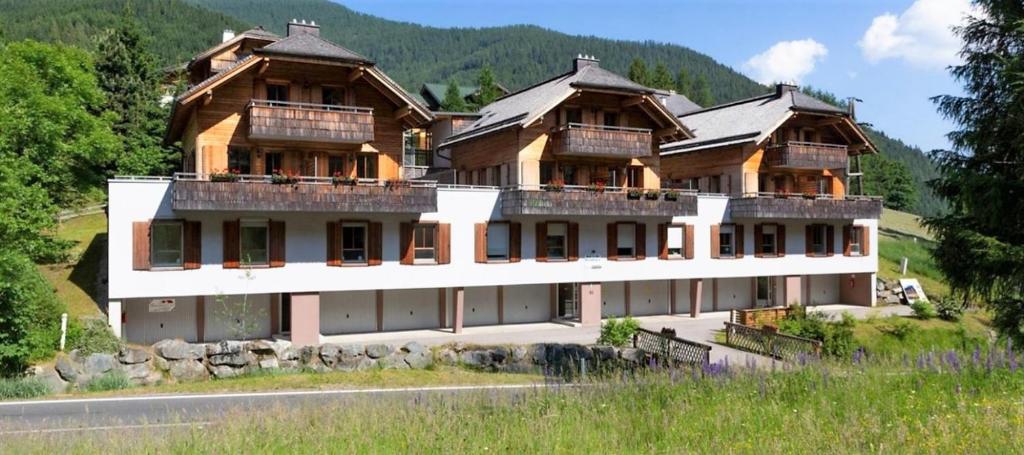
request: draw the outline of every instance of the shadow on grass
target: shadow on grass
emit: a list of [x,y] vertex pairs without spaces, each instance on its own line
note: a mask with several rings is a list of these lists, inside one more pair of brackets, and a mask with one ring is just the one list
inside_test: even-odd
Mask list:
[[[96,292],[98,276],[105,249],[107,242],[107,233],[99,233],[93,237],[88,246],[83,252],[78,261],[74,266],[69,276],[69,280],[89,296],[96,302],[100,302],[106,299],[99,299]],[[106,312],[105,304],[99,304],[101,311]]]

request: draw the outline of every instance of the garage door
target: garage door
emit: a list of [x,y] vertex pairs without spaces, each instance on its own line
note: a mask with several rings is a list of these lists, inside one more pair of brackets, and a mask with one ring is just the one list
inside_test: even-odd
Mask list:
[[439,319],[438,293],[437,289],[414,289],[412,290],[390,290],[384,291],[384,306],[383,327],[384,331],[429,329],[440,328]]
[[720,311],[735,309],[745,309],[752,308],[752,278],[731,278],[727,279],[718,279],[718,307]]
[[630,309],[633,316],[662,315],[669,314],[670,310],[669,293],[669,284],[667,281],[655,280],[649,280],[645,281],[634,281],[630,283]]
[[545,322],[550,320],[551,313],[550,292],[550,285],[547,284],[504,286],[504,323],[509,324],[522,323]]
[[499,323],[497,298],[497,288],[489,286],[487,287],[469,287],[465,288],[464,297],[464,315],[463,326],[495,325]]
[[205,341],[210,342],[225,340],[236,340],[244,338],[269,338],[271,334],[271,307],[269,294],[261,294],[245,296],[231,296],[220,299],[209,297],[205,299],[206,324],[205,335]]
[[321,293],[320,316],[320,330],[323,335],[332,335],[354,333],[364,333],[376,331],[376,290],[364,291],[334,292]]
[[810,305],[833,304],[838,303],[839,285],[839,275],[809,275],[811,285],[810,288]]
[[606,282],[601,285],[602,308],[601,311],[602,318],[617,317],[621,317],[625,316],[625,291],[624,282]]
[[195,302],[195,297],[178,297],[176,298],[141,299],[133,299],[128,301],[125,308],[126,338],[129,342],[141,344],[152,344],[160,340],[180,338],[190,342],[197,342]]

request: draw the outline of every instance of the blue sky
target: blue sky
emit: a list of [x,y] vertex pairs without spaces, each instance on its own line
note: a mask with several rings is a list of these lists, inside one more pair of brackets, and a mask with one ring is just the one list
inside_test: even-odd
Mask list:
[[697,50],[760,81],[785,79],[825,89],[841,96],[856,96],[864,101],[858,107],[858,119],[870,123],[894,137],[927,150],[949,147],[944,135],[954,126],[937,114],[929,96],[961,92],[944,67],[956,61],[957,40],[947,31],[948,25],[960,19],[967,7],[968,0],[906,0],[892,1],[788,0],[782,1],[690,0],[686,1],[606,0],[548,2],[533,0],[433,0],[335,0],[355,10],[385,18],[441,27],[482,27],[513,24],[533,24],[571,34],[591,34],[614,39],[651,40],[678,44]]

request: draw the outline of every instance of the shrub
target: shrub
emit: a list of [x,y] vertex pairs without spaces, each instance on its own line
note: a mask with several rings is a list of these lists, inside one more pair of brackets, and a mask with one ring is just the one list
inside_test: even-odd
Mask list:
[[24,255],[8,251],[0,251],[0,376],[8,376],[21,373],[29,362],[49,357],[57,349],[60,335],[60,316],[64,309],[63,305],[57,300],[52,288],[33,263]]
[[911,309],[913,310],[913,314],[918,318],[922,320],[928,320],[936,317],[937,313],[935,307],[929,302],[925,300],[918,300],[911,305]]
[[632,340],[632,338],[639,328],[639,322],[628,316],[622,319],[610,318],[602,325],[600,336],[597,341],[598,344],[620,347],[628,345]]
[[964,308],[963,304],[950,296],[944,296],[935,301],[935,312],[940,319],[953,322],[959,321],[963,317]]
[[83,356],[95,353],[114,353],[119,351],[122,346],[121,342],[113,333],[105,321],[98,319],[73,320],[69,321],[67,340],[69,350],[77,349]]
[[834,320],[829,316],[820,312],[808,313],[802,306],[794,306],[790,314],[785,318],[779,321],[778,326],[780,333],[816,340],[822,342],[822,354],[837,357],[844,357],[850,355],[856,347],[853,330],[856,325],[856,320],[851,314],[844,312],[839,320]]
[[37,397],[45,395],[49,392],[47,385],[41,381],[35,378],[10,378],[8,379],[0,378],[0,399],[24,399]]
[[85,384],[85,390],[92,392],[120,390],[129,388],[133,385],[128,377],[122,372],[118,370],[113,370],[94,378]]
[[890,317],[891,323],[879,326],[879,331],[885,333],[894,337],[901,341],[905,340],[917,331],[917,326],[909,321],[898,317]]

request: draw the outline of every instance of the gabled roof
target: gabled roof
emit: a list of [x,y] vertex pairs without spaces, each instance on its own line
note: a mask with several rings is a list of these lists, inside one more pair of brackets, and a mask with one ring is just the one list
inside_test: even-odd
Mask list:
[[660,99],[662,100],[666,107],[673,115],[680,116],[702,109],[702,107],[692,101],[684,95],[673,92],[659,92],[658,94]]
[[367,64],[374,64],[371,60],[353,51],[339,45],[330,42],[312,34],[300,33],[279,40],[262,48],[254,49],[254,53],[287,56],[320,58]]
[[234,45],[246,39],[250,39],[269,42],[273,42],[281,39],[280,36],[265,30],[261,27],[257,27],[245,31],[238,34],[231,39],[217,44],[198,54],[188,63],[186,67],[190,67],[194,64],[221,52],[225,49]]
[[[424,83],[418,95],[426,102],[430,108],[435,109],[439,108],[443,101],[447,92],[448,84],[440,83]],[[458,85],[459,94],[461,98],[466,99],[479,93],[480,89],[480,85]],[[495,84],[500,91],[502,96],[507,95],[510,91],[500,84]]]
[[791,86],[781,86],[773,93],[706,108],[683,114],[679,118],[697,137],[662,145],[662,156],[724,146],[750,143],[760,144],[788,119],[798,113],[806,113],[839,117],[856,132],[872,152],[877,151],[852,119],[847,111],[829,104],[803,93]]
[[480,109],[481,118],[461,132],[446,139],[439,147],[443,147],[506,128],[528,126],[581,89],[591,89],[610,90],[652,97],[651,105],[661,112],[682,131],[688,134],[686,128],[657,100],[652,98],[656,90],[641,85],[600,67],[595,64],[581,66],[577,69],[503,97]]

